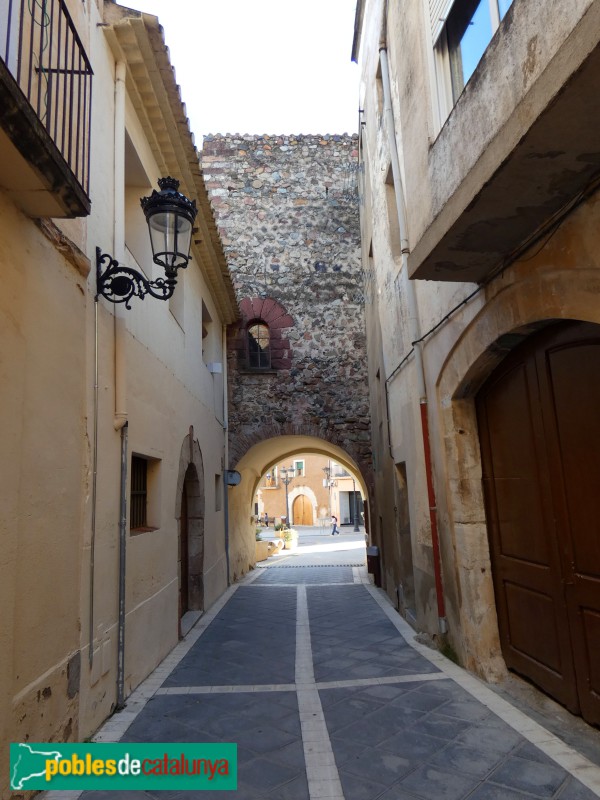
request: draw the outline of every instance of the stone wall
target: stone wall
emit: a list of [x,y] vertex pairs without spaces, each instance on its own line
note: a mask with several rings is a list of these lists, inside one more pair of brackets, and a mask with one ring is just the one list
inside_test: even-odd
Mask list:
[[[245,135],[207,136],[203,141],[202,166],[243,316],[242,323],[228,332],[228,352],[230,376],[229,414],[231,466],[255,443],[278,433],[315,435],[344,449],[360,467],[366,482],[370,483],[371,453],[362,272],[361,268],[357,181],[357,136],[253,136]],[[265,319],[274,333],[272,370],[258,372],[247,369],[245,328],[254,319]]]

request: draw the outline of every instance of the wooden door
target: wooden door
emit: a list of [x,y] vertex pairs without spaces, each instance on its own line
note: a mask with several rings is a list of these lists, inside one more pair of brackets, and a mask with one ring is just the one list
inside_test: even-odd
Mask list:
[[293,525],[313,525],[313,518],[312,507],[308,498],[304,495],[300,495],[294,500],[293,507]]
[[179,605],[181,618],[189,609],[189,536],[188,513],[188,500],[186,483],[184,482],[182,494],[180,526],[180,600]]
[[485,384],[477,398],[483,468],[483,477],[496,599],[502,647],[507,666],[529,678],[570,709],[594,723],[600,722],[600,416],[600,326],[581,323],[558,324],[532,337],[505,360]]

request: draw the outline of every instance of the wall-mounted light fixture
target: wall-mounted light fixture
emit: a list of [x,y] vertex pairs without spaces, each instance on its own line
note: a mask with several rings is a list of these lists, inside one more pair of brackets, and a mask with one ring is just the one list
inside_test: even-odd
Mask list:
[[140,199],[149,229],[154,263],[164,268],[166,276],[150,281],[138,271],[121,265],[109,255],[101,252],[100,248],[96,249],[97,293],[113,303],[125,303],[126,308],[130,308],[129,302],[134,295],[142,299],[148,294],[157,299],[166,300],[172,296],[176,285],[178,269],[188,266],[193,224],[197,214],[196,202],[190,200],[178,191],[179,181],[169,176],[158,180],[160,191],[153,190],[151,196]]

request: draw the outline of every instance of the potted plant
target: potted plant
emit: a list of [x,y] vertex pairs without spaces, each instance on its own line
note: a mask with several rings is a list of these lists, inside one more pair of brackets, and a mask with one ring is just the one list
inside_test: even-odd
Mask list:
[[298,540],[298,534],[296,530],[292,529],[287,529],[283,532],[284,546],[287,551],[293,549],[297,546]]

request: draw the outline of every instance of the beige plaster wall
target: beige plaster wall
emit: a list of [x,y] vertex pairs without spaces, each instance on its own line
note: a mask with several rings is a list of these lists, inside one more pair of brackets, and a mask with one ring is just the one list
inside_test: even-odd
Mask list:
[[82,336],[87,304],[84,281],[78,271],[54,250],[38,228],[0,194],[0,265],[3,287],[0,303],[0,480],[3,488],[0,519],[0,775],[8,776],[8,745],[10,741],[74,738],[78,733],[78,681],[74,679],[75,664],[71,664],[71,687],[67,675],[69,660],[78,655],[80,622],[79,584],[83,518],[83,496],[87,490],[88,444],[85,437],[85,340]]
[[[477,79],[470,82],[447,119],[437,120],[437,99],[431,54],[432,48],[425,1],[405,5],[390,4],[387,36],[390,64],[394,77],[392,84],[395,122],[403,150],[402,163],[404,183],[410,201],[407,206],[407,219],[412,252],[418,248],[422,237],[439,239],[501,164],[566,81],[578,68],[596,43],[599,8],[592,0],[551,0],[542,4],[514,0],[509,15],[488,48],[477,70]],[[363,40],[375,49],[380,38],[370,30]]]
[[[500,653],[481,481],[481,462],[474,404],[476,390],[503,355],[493,344],[505,333],[524,329],[538,321],[569,318],[598,321],[598,201],[594,196],[571,213],[552,236],[534,246],[490,284],[479,292],[474,284],[425,281],[414,282],[421,333],[426,335],[423,352],[444,591],[451,643],[463,664],[492,680],[506,670]],[[383,2],[373,0],[366,5],[361,46],[361,108],[365,109],[360,147],[363,164],[361,222],[365,282],[373,448],[375,469],[374,540],[382,549],[385,589],[394,601],[411,559],[416,603],[416,627],[438,633],[430,527],[415,363],[408,328],[405,277],[390,221],[390,189],[385,180],[390,168],[390,155],[381,108],[381,88],[377,78]],[[556,16],[544,34],[531,77],[513,86],[505,76],[516,67],[517,55],[496,70],[497,88],[490,79],[478,107],[479,122],[459,129],[451,114],[447,129],[434,143],[434,129],[422,7],[416,3],[399,9],[391,3],[388,37],[394,115],[406,195],[409,245],[413,248],[444,204],[451,207],[455,196],[482,178],[483,160],[501,158],[503,124],[543,74],[568,31],[577,25],[590,3],[551,6]],[[406,562],[400,545],[402,489],[396,465],[403,465],[406,472],[411,558]],[[514,118],[521,126],[529,125],[544,98],[543,92],[532,98],[526,114]],[[571,39],[561,54],[561,68],[568,70],[577,58]],[[514,14],[537,14],[537,7],[515,0]],[[510,43],[517,54],[529,20]],[[430,330],[463,300],[467,301],[435,330]],[[489,56],[498,59],[499,44]],[[485,159],[478,156],[487,144]]]
[[[97,5],[92,4],[80,22],[94,71],[94,101],[92,107],[91,216],[86,219],[45,221],[43,229],[18,211],[0,192],[0,266],[3,282],[0,310],[0,474],[3,488],[0,529],[0,796],[7,797],[9,741],[79,740],[91,734],[112,711],[116,698],[120,433],[115,430],[115,306],[101,299],[96,307],[95,247],[115,255],[114,57],[108,48]],[[202,350],[202,303],[208,308],[214,323],[213,361],[223,361],[219,347],[223,323],[205,277],[209,265],[191,262],[178,290],[177,305],[148,298],[132,300],[132,310],[124,312],[125,332],[121,345],[126,365],[125,395],[129,424],[128,468],[133,452],[154,459],[151,501],[155,529],[127,539],[125,686],[126,694],[147,676],[177,642],[179,590],[178,544],[182,481],[192,440],[195,461],[201,464],[204,481],[204,608],[209,608],[227,587],[222,480],[225,447],[223,377],[209,373]],[[98,315],[98,462],[95,525],[92,662],[89,657],[94,411],[95,311]],[[132,145],[152,183],[164,172],[164,164],[145,140],[132,101],[127,102],[126,126]],[[127,194],[126,235],[151,278],[147,226],[133,188]],[[83,251],[70,259],[69,249]]]

